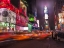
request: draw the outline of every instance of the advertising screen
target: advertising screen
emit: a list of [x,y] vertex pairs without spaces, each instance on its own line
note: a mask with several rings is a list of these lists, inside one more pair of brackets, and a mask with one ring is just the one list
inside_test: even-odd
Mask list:
[[48,14],[45,14],[45,19],[48,19]]
[[12,11],[5,8],[0,8],[0,21],[5,22],[14,23],[15,25],[16,21],[16,13],[15,13]]
[[10,21],[11,23],[16,24],[16,13],[15,13],[12,11],[10,11]]

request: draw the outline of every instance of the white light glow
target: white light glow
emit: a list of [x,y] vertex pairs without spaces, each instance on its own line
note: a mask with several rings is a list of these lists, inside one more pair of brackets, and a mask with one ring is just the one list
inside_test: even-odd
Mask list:
[[9,29],[9,27],[6,28]]
[[24,27],[24,30],[28,30],[28,27]]
[[45,6],[44,9],[47,10],[47,6]]
[[62,19],[59,19],[59,23],[63,22],[62,21]]
[[60,19],[62,17],[62,13],[60,13],[58,15]]
[[48,24],[48,22],[49,21],[45,20],[46,24]]
[[39,24],[39,20],[37,20],[38,27],[40,27]]
[[28,30],[28,27],[20,27],[20,30]]
[[64,21],[64,19],[62,19],[62,24]]
[[44,13],[47,13],[48,9],[47,11],[47,6],[45,6],[44,9]]
[[44,10],[44,13],[47,13],[47,10]]
[[55,29],[57,29],[57,26],[55,26]]
[[45,14],[45,19],[48,19],[48,14]]
[[6,23],[2,22],[2,26],[3,25]]

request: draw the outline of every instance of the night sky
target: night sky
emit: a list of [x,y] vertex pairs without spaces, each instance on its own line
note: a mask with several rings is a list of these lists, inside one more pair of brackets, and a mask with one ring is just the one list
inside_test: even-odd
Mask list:
[[17,8],[19,8],[19,4],[20,0],[10,0],[11,3]]

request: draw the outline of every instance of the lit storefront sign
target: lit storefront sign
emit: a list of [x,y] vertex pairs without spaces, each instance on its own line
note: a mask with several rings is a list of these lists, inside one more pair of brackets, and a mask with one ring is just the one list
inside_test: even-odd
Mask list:
[[[5,30],[9,30],[12,26],[11,27],[11,23],[16,24],[16,13],[12,12],[14,11],[9,10],[6,8],[0,8],[0,27],[3,31],[3,28]],[[13,27],[14,29],[15,27],[16,26]]]
[[1,8],[0,11],[0,21],[12,23],[14,23],[15,25],[16,21],[16,14],[10,10],[9,10],[5,8]]
[[47,6],[44,6],[44,11],[45,23],[45,29],[48,29],[49,28],[48,17],[48,11]]
[[10,17],[11,21],[10,22],[14,24],[16,24],[16,13],[15,13],[11,11],[10,12]]
[[48,14],[45,14],[45,19],[48,19]]
[[39,20],[37,20],[38,27],[40,27],[39,24]]
[[64,17],[62,13],[60,13],[58,14],[59,18],[59,23],[60,23],[64,24]]
[[48,13],[47,6],[45,6],[44,9],[44,13],[47,14]]
[[60,12],[62,13],[58,13],[59,20],[58,29],[62,29],[60,30],[64,29],[64,11]]

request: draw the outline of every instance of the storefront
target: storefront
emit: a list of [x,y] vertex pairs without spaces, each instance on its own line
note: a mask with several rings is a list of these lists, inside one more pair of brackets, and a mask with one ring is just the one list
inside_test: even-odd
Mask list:
[[[59,20],[58,27],[59,29],[64,30],[64,14],[63,16],[64,13],[60,12],[62,13],[58,13],[58,19],[59,17],[58,22]],[[60,26],[60,27],[59,28],[59,26]]]
[[19,32],[23,30],[25,30],[22,28],[27,27],[28,18],[27,15],[27,8],[25,4],[20,0],[20,4],[19,13],[16,17],[16,31]]
[[[10,26],[15,26],[10,24],[16,24],[16,13],[12,11],[7,9],[8,8],[0,8],[0,14],[1,12],[0,19],[0,30],[4,32],[9,32],[10,30]],[[14,28],[15,30],[15,27]]]
[[6,32],[9,30],[9,23],[5,22],[0,22],[0,32],[3,32],[1,31]]
[[11,32],[16,31],[16,25],[11,23],[10,24],[10,28]]

